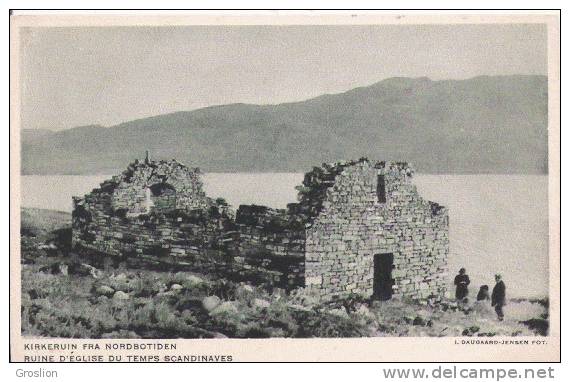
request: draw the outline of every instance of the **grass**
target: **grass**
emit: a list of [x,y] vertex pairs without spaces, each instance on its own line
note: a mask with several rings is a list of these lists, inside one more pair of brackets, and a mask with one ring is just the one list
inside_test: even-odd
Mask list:
[[[260,338],[278,337],[301,338],[324,337],[419,336],[510,336],[546,334],[548,330],[548,301],[513,300],[505,308],[506,320],[499,323],[492,308],[486,304],[470,304],[462,306],[450,301],[434,306],[420,305],[405,301],[372,302],[357,296],[335,304],[318,304],[313,296],[301,289],[287,295],[282,289],[266,289],[189,272],[171,272],[127,268],[122,264],[100,265],[96,272],[80,272],[86,259],[75,257],[60,241],[66,237],[65,228],[56,220],[48,220],[41,230],[41,234],[31,234],[35,226],[28,225],[32,230],[22,231],[22,333],[26,336],[76,338]],[[206,298],[216,303],[216,307],[205,307]],[[50,231],[51,227],[59,231],[56,236]],[[56,246],[45,246],[48,241]]]
[[[282,337],[304,338],[319,337],[414,336],[453,336],[536,335],[531,328],[541,328],[535,317],[545,313],[541,305],[521,302],[505,308],[507,320],[499,323],[490,307],[480,306],[470,311],[452,304],[433,307],[416,305],[400,301],[378,303],[358,302],[351,306],[325,305],[305,306],[297,304],[297,296],[287,296],[281,290],[271,291],[223,280],[210,280],[203,276],[185,272],[171,273],[167,272],[102,269],[99,277],[45,273],[38,270],[46,263],[62,260],[47,257],[41,261],[23,266],[22,309],[22,331],[24,335],[52,337],[83,338],[203,338],[226,337],[249,338]],[[208,296],[217,296],[221,304],[216,309],[209,311],[204,308],[203,301]],[[128,300],[119,300],[112,297],[118,290],[128,295]],[[531,321],[532,326],[521,324],[519,317]],[[103,286],[111,289],[111,294],[100,293]],[[510,314],[521,308],[516,317]]]

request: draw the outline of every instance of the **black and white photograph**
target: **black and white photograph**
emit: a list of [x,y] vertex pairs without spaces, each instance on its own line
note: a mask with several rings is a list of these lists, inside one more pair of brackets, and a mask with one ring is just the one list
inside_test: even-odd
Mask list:
[[332,22],[313,16],[318,21],[287,22],[287,16],[274,16],[271,22],[202,22],[199,17],[188,23],[58,23],[35,23],[24,16],[14,18],[12,33],[17,74],[17,124],[11,123],[17,177],[18,250],[11,250],[12,277],[18,278],[15,308],[20,323],[16,326],[22,341],[73,339],[110,340],[203,340],[212,346],[234,338],[254,341],[368,338],[368,348],[401,338],[440,338],[448,346],[463,341],[559,340],[558,317],[559,281],[559,207],[552,187],[559,179],[559,148],[551,143],[559,136],[557,105],[558,62],[550,62],[559,20],[553,15],[471,21],[390,17],[377,22]]

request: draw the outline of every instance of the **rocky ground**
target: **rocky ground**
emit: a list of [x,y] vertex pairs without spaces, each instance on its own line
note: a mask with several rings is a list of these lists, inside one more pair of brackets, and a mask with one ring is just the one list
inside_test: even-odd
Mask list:
[[356,296],[341,303],[323,305],[317,304],[314,297],[300,290],[289,295],[279,289],[269,290],[189,272],[170,272],[128,268],[121,262],[94,262],[74,255],[70,249],[70,215],[52,211],[25,209],[22,214],[22,333],[29,336],[85,338],[183,338],[346,337],[377,336],[497,336],[546,335],[548,330],[548,301],[515,300],[505,307],[506,321],[498,322],[495,313],[488,303],[458,304],[453,301],[446,301],[432,306],[394,300],[383,302],[365,300]]

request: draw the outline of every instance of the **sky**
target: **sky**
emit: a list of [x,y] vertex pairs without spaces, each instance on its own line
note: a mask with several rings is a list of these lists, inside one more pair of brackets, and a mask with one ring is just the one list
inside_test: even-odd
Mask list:
[[520,24],[502,25],[480,24],[475,25],[309,26],[188,26],[166,27],[43,27],[23,28],[21,36],[21,115],[23,128],[60,130],[80,126],[96,124],[110,126],[138,118],[220,104],[235,103],[271,104],[298,101],[328,93],[338,93],[396,76],[415,77],[428,77],[433,80],[470,78],[478,75],[547,74],[546,26],[538,24]]

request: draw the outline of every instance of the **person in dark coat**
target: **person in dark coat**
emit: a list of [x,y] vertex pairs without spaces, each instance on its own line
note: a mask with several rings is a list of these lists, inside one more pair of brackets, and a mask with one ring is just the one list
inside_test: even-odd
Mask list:
[[456,287],[456,299],[460,301],[462,301],[467,297],[468,293],[468,285],[470,284],[470,280],[466,272],[465,268],[461,268],[458,275],[457,275],[454,280],[454,284],[458,287]]
[[491,301],[491,305],[495,307],[495,310],[497,314],[499,321],[503,321],[504,318],[503,307],[505,305],[506,291],[506,287],[504,283],[500,274],[496,274],[495,277],[496,284],[492,292]]
[[489,286],[487,285],[482,285],[477,295],[477,301],[486,301],[490,300],[489,291]]

